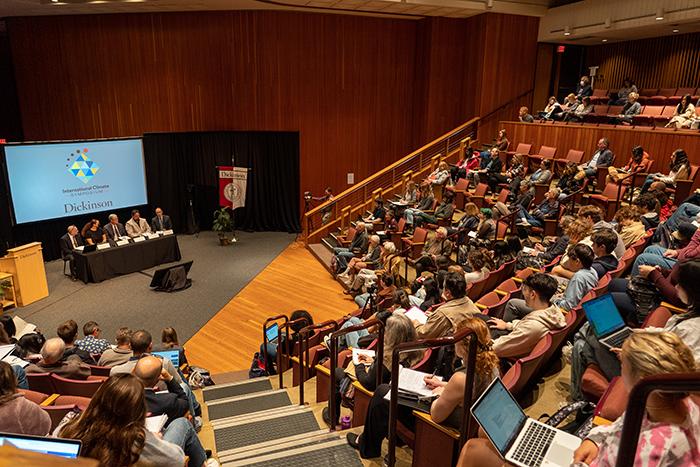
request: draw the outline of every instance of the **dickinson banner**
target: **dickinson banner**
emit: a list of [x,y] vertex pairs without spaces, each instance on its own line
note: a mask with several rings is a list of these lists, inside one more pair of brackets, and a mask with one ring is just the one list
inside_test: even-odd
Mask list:
[[218,166],[219,176],[219,184],[220,206],[225,207],[230,207],[234,209],[245,206],[246,191],[247,185],[247,175],[248,169],[244,168],[227,166]]

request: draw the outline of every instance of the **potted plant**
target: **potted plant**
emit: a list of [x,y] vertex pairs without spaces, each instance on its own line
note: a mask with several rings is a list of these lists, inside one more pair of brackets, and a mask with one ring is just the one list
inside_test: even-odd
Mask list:
[[[14,298],[12,297],[8,297],[8,294],[11,289],[11,284],[9,280],[5,280],[0,282],[0,302],[3,300],[14,300]],[[0,310],[2,307],[1,303],[0,304]]]
[[231,239],[229,235],[233,230],[233,220],[229,208],[224,207],[214,211],[214,219],[212,229],[217,232],[221,247],[223,246],[231,244]]

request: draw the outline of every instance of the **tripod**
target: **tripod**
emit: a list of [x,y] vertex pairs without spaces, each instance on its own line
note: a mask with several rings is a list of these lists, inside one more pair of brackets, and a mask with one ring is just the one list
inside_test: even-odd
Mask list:
[[[376,313],[376,305],[377,289],[375,284],[369,288],[369,296],[363,307],[360,315],[362,319],[366,319]],[[369,314],[366,314],[366,310],[369,310]]]

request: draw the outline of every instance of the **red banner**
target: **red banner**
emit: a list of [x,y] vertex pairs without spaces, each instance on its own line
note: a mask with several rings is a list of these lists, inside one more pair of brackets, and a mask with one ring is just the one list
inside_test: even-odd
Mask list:
[[219,174],[219,203],[221,207],[232,207],[232,198],[229,193],[227,197],[227,190],[231,190],[232,183],[233,177],[233,166],[219,166],[217,167]]

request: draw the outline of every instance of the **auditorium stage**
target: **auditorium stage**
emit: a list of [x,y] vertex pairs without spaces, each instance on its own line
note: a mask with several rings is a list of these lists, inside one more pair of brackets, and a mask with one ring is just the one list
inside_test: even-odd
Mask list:
[[[17,314],[28,322],[33,323],[48,337],[53,337],[58,324],[68,319],[74,319],[80,327],[88,320],[96,320],[103,331],[103,337],[113,341],[116,330],[121,326],[127,326],[133,329],[147,328],[159,341],[161,328],[165,326],[173,326],[178,332],[181,342],[188,340],[296,238],[294,234],[275,232],[237,232],[239,242],[229,247],[220,247],[215,232],[202,232],[199,236],[179,235],[178,239],[182,255],[182,261],[195,260],[190,273],[193,284],[189,289],[173,293],[155,292],[149,289],[151,278],[141,273],[135,273],[98,283],[73,282],[63,274],[63,260],[45,263],[50,297],[17,310]],[[144,271],[152,275],[154,269]]]

